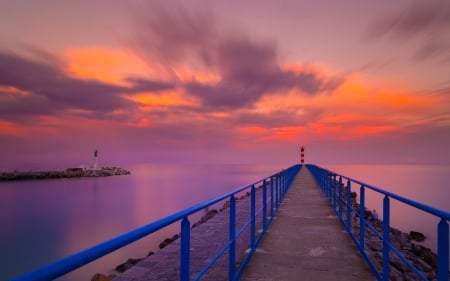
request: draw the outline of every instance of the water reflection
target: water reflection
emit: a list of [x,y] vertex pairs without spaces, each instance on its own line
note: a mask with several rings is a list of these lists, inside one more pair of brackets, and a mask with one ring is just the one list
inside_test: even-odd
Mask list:
[[[166,216],[187,207],[254,181],[277,171],[282,167],[276,166],[246,165],[140,165],[130,168],[132,175],[116,177],[49,180],[0,183],[0,223],[3,227],[0,233],[1,265],[0,280],[5,280],[96,244]],[[175,223],[167,228],[88,265],[60,279],[61,280],[89,280],[95,272],[109,273],[117,265],[132,257],[145,257],[149,251],[155,251],[162,240],[179,232],[179,224]],[[202,216],[204,212],[200,212],[195,220]]]
[[[450,211],[450,204],[448,198],[450,198],[450,191],[447,186],[450,181],[450,166],[426,166],[380,165],[328,165],[326,168],[364,182],[381,188],[399,195],[443,210]],[[396,228],[408,233],[412,230],[424,233],[427,237],[424,245],[436,251],[437,247],[437,225],[439,219],[424,212],[394,199],[390,199],[391,209],[391,225]],[[369,209],[376,209],[381,219],[383,216],[383,196],[366,188],[365,190],[366,206]],[[360,186],[352,186],[352,191],[360,192]]]

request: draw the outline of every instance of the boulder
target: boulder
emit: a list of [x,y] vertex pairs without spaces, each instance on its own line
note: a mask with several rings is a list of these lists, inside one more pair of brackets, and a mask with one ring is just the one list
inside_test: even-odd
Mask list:
[[203,223],[207,221],[213,217],[217,214],[218,214],[218,211],[214,209],[211,209],[213,210],[209,210],[201,219],[202,224]]
[[164,241],[159,244],[159,248],[162,249],[169,245],[171,243],[179,238],[179,236],[180,235],[176,234],[174,236],[170,238],[166,238]]
[[437,255],[431,251],[431,249],[416,244],[412,244],[412,250],[411,248],[412,253],[419,257],[424,261],[434,268],[437,268],[437,264],[438,258],[437,260]]
[[426,238],[424,234],[420,232],[412,231],[410,231],[409,235],[411,240],[418,241],[416,242],[421,242],[425,241],[425,237]]
[[91,279],[91,281],[108,281],[112,280],[114,276],[107,276],[103,274],[99,273],[96,273]]
[[124,272],[135,265],[140,261],[143,259],[128,259],[126,262],[119,265],[115,268],[116,271],[120,273],[122,273]]

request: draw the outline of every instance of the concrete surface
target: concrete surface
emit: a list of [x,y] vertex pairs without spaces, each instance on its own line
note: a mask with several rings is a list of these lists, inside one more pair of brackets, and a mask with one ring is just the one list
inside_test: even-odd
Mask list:
[[317,280],[343,280],[348,281],[377,280],[372,273],[336,216],[308,169],[304,166],[294,181],[273,221],[240,280],[251,281],[277,281],[300,280],[310,281]]

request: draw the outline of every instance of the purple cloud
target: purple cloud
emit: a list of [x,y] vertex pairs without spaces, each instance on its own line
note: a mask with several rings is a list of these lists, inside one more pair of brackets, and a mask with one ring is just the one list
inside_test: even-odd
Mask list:
[[295,109],[287,110],[281,110],[275,111],[268,113],[243,113],[234,117],[233,124],[241,126],[259,126],[267,128],[304,126],[318,120],[323,112],[321,109],[313,108],[302,108],[303,113],[300,115],[298,115]]
[[150,16],[146,14],[139,16],[139,24],[137,30],[140,30],[138,37],[134,40],[136,49],[142,57],[166,63],[168,69],[181,63],[201,65],[202,68],[219,73],[221,81],[215,84],[206,84],[195,82],[182,84],[188,94],[198,98],[207,109],[224,108],[231,109],[251,106],[263,96],[295,88],[306,94],[313,95],[336,88],[342,81],[338,79],[327,80],[315,73],[305,72],[297,73],[282,70],[279,64],[277,47],[271,42],[251,39],[241,31],[225,34],[218,30],[216,21],[211,12],[192,13],[180,7],[168,11],[160,7],[151,11]]
[[262,42],[253,42],[246,38],[228,39],[222,41],[217,50],[215,56],[217,59],[216,67],[220,72],[222,79],[220,83],[212,85],[206,85],[198,83],[190,83],[186,85],[187,92],[201,99],[205,106],[214,107],[237,108],[250,106],[264,95],[272,94],[275,92],[280,92],[295,88],[306,94],[313,95],[320,93],[325,90],[331,90],[337,87],[341,82],[338,78],[332,82],[326,81],[315,73],[307,72],[296,73],[288,71],[283,71],[280,67],[277,60],[277,51],[274,45]]
[[372,24],[369,30],[369,36],[378,37],[391,33],[400,37],[401,38],[407,38],[416,36],[433,31],[446,31],[450,26],[450,2],[443,0],[435,0],[431,1],[417,1],[403,11],[398,11],[377,21]]
[[103,118],[113,111],[119,109],[131,109],[137,106],[134,102],[124,98],[124,95],[139,91],[156,91],[173,87],[171,84],[129,77],[128,81],[132,82],[133,86],[129,88],[106,84],[101,82],[90,80],[81,80],[67,76],[61,69],[52,64],[53,60],[48,62],[40,62],[17,55],[0,52],[0,86],[10,86],[28,93],[25,95],[0,93],[0,111],[3,118],[22,120],[28,115],[49,115],[69,109],[79,109],[91,112],[91,115],[97,118]]
[[392,38],[401,40],[413,38],[420,38],[424,42],[412,57],[416,59],[425,59],[442,55],[447,56],[450,54],[450,46],[448,29],[450,31],[450,2],[443,0],[434,0],[432,1],[417,1],[402,11],[398,11],[392,14],[379,19],[371,24],[366,35],[366,39],[377,39],[388,35]]
[[145,6],[136,13],[137,26],[136,31],[137,36],[132,40],[134,47],[144,58],[158,61],[165,64],[170,68],[170,64],[190,57],[194,57],[206,64],[210,64],[212,59],[211,49],[214,49],[217,32],[209,11],[203,10],[198,10],[194,13],[190,13],[186,8],[180,5],[166,7],[155,5],[153,2],[151,6]]
[[142,78],[131,77],[126,79],[129,82],[133,85],[128,91],[129,92],[152,92],[156,91],[172,89],[175,85],[171,83],[156,81],[154,81]]

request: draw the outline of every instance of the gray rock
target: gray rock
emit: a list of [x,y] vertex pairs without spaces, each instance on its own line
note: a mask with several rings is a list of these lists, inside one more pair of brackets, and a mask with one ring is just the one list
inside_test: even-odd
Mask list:
[[421,242],[425,241],[426,238],[424,234],[420,232],[412,231],[410,231],[409,235],[411,240],[418,241],[416,242]]

